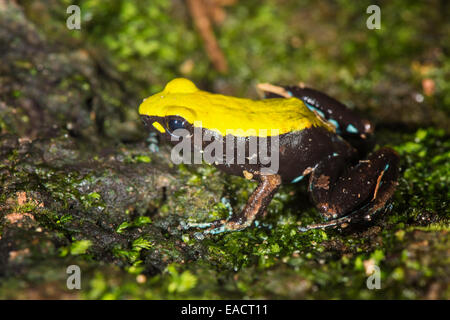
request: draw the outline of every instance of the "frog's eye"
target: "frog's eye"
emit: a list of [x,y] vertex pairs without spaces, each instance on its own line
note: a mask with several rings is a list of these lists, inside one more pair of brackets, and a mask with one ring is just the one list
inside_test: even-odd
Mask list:
[[180,117],[175,116],[171,116],[166,119],[166,127],[168,132],[173,136],[177,136],[177,137],[181,136],[185,136],[189,134],[188,127],[189,126],[188,122],[184,119]]
[[172,120],[168,120],[168,129],[173,132],[174,131],[178,129],[181,129],[185,127],[185,121],[184,121],[180,119],[170,119]]

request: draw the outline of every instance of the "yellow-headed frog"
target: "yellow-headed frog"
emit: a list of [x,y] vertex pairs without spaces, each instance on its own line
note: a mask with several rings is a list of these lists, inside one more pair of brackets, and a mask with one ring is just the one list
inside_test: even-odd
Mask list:
[[[265,99],[253,100],[210,93],[199,89],[190,80],[179,78],[169,81],[164,90],[145,99],[138,109],[145,125],[167,139],[192,137],[196,131],[213,138],[193,147],[205,152],[211,141],[221,141],[225,151],[232,151],[234,158],[212,163],[225,172],[258,181],[258,185],[240,214],[233,214],[227,219],[190,226],[207,228],[204,233],[215,234],[228,231],[242,230],[264,216],[268,205],[282,183],[296,183],[308,176],[308,189],[311,201],[323,216],[326,222],[302,227],[298,231],[305,231],[310,229],[332,227],[344,228],[351,224],[369,221],[390,207],[390,200],[395,190],[399,173],[399,157],[392,149],[382,148],[366,156],[373,143],[373,125],[336,100],[321,92],[302,86],[276,86],[268,84],[258,85],[265,95]],[[273,147],[273,138],[277,138],[276,150],[271,149],[270,155],[276,154],[278,163],[277,170],[267,170],[267,158],[260,157],[251,146],[255,139]],[[235,150],[238,145],[245,145],[245,160],[237,163],[239,156]],[[178,134],[180,128],[186,134]]]

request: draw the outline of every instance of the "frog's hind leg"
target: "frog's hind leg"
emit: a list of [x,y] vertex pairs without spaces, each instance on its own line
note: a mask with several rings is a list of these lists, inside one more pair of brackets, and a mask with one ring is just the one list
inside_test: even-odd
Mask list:
[[317,115],[334,126],[336,133],[340,135],[357,149],[361,155],[365,155],[368,151],[372,149],[374,141],[373,140],[374,125],[369,121],[360,116],[359,114],[342,103],[320,91],[300,85],[296,86],[279,86],[268,84],[259,84],[258,88],[264,92],[266,98],[270,98],[283,97],[288,98],[295,97],[303,101],[307,107]]
[[398,166],[399,159],[397,154],[391,149],[387,148],[383,148],[369,156],[367,160],[362,160],[356,165],[346,170],[336,177],[336,167],[341,163],[337,162],[325,163],[314,171],[310,179],[310,195],[316,206],[320,212],[328,221],[324,223],[311,225],[299,230],[304,231],[317,228],[338,227],[344,227],[351,223],[366,221],[370,221],[375,214],[385,209],[395,190],[397,183],[399,169]]
[[266,84],[258,84],[258,88],[264,92],[265,98],[272,98],[281,97],[290,98],[295,97],[303,101],[309,109],[315,112],[325,120],[333,124],[336,128],[337,133],[344,135],[355,135],[364,139],[373,133],[374,127],[368,120],[364,119],[354,111],[342,103],[324,93],[317,90],[299,85],[300,86],[278,86],[265,83]]

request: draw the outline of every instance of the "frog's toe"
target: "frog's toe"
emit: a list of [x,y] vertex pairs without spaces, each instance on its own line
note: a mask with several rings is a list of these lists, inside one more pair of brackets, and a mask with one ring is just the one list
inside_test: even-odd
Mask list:
[[[192,223],[180,222],[180,226],[185,230],[194,229],[207,229],[202,232],[205,234],[209,234],[209,233],[213,234],[220,233],[219,230],[222,226],[226,224],[227,220],[215,220],[217,221],[210,222]],[[218,229],[214,232],[211,230],[216,230],[214,229]]]
[[204,236],[209,234],[214,235],[227,232],[232,232],[242,230],[248,227],[250,223],[238,223],[232,219],[225,220],[218,220],[208,223],[194,223],[186,224],[184,228],[185,230],[193,228],[206,229],[206,230],[199,232],[195,234],[198,239],[198,234],[202,234]]
[[232,230],[227,228],[226,225],[227,224],[224,224],[217,227],[211,228],[207,230],[204,231],[204,234],[209,234],[214,235],[230,231],[234,231]]
[[207,235],[215,235],[226,232],[231,231],[235,231],[233,230],[227,229],[225,224],[223,224],[217,227],[210,227],[209,229],[202,231],[196,232],[194,233],[194,237],[199,240],[203,240]]
[[216,221],[211,222],[193,223],[188,223],[182,222],[180,223],[181,227],[185,230],[192,229],[204,229],[213,228],[223,223],[223,220],[218,220]]
[[210,223],[193,223],[183,224],[182,226],[185,230],[190,229],[196,228],[203,229],[208,228],[212,226],[212,222]]
[[309,225],[304,227],[300,227],[297,229],[301,232],[305,232],[314,229],[323,229],[328,228],[345,227],[351,223],[353,219],[351,215],[347,216],[346,216],[339,218],[330,220],[324,223],[314,224]]

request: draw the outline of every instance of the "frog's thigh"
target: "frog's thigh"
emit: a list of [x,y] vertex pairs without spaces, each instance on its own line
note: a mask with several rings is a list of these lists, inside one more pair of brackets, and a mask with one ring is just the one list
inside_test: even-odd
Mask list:
[[[310,179],[310,186],[311,196],[318,210],[327,218],[335,218],[349,214],[367,204],[371,204],[372,207],[382,207],[392,195],[398,175],[398,155],[392,150],[387,148],[383,148],[378,151],[370,155],[367,160],[362,160],[356,165],[347,169],[341,170],[335,169],[340,165],[345,165],[340,158],[322,165],[315,170]],[[367,206],[366,211],[372,210]]]
[[[335,186],[340,176],[345,169],[350,159],[340,155],[332,156],[330,155],[327,159],[323,161],[315,168],[310,177],[309,186],[310,198],[322,215],[328,219],[333,217],[333,213],[329,212],[328,208],[329,206],[331,193]],[[335,213],[337,217],[340,213]]]
[[266,93],[266,98],[281,97],[294,97],[298,98],[304,102],[308,108],[318,114],[336,127],[336,131],[343,136],[349,136],[365,140],[369,136],[373,133],[374,126],[367,120],[361,117],[355,112],[342,103],[322,92],[310,88],[298,86],[286,86],[282,87],[262,85],[264,86],[260,88]]

